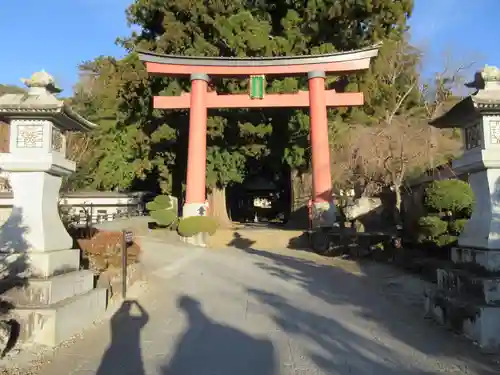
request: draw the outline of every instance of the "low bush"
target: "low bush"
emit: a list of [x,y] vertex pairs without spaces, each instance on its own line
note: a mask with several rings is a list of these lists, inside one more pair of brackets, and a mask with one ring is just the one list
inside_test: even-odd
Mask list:
[[448,224],[439,217],[437,216],[425,216],[420,218],[418,223],[419,225],[419,242],[430,241],[436,240],[439,236],[444,235],[448,228]]
[[210,235],[215,234],[218,226],[217,222],[214,218],[205,216],[193,216],[180,219],[178,225],[177,230],[181,236],[186,237],[191,237],[196,235],[200,233],[206,233]]

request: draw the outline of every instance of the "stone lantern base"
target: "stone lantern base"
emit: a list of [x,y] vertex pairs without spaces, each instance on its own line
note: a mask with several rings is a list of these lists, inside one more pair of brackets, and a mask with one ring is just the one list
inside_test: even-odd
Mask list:
[[45,278],[5,278],[0,283],[0,288],[7,291],[2,294],[2,300],[15,307],[7,313],[3,319],[13,319],[19,323],[20,329],[18,341],[23,342],[29,342],[54,347],[82,331],[103,315],[106,307],[106,289],[94,289],[94,276],[92,272],[87,270],[79,270]]
[[[1,299],[11,305],[11,309],[3,319],[15,319],[20,325],[20,340],[51,346],[56,346],[87,327],[104,313],[106,306],[106,289],[94,289],[94,275],[90,270],[80,270],[80,249],[72,249],[73,241],[63,226],[58,213],[57,206],[61,177],[45,172],[23,172],[11,171],[10,179],[14,192],[14,206],[10,216],[1,229],[0,284]],[[32,186],[31,193],[27,186]]]
[[426,298],[425,309],[427,314],[438,322],[468,337],[479,344],[482,349],[488,352],[494,352],[500,350],[500,251],[480,249],[454,248],[451,252],[452,266],[446,269],[437,269],[437,288],[426,292]]

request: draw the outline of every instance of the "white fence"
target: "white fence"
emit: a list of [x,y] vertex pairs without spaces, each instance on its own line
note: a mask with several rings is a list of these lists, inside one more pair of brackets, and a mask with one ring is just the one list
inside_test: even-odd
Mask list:
[[[67,194],[61,197],[59,202],[63,218],[75,226],[86,226],[116,219],[116,218],[143,215],[145,210],[144,193],[124,193],[102,192],[79,192],[77,193]],[[11,193],[0,193],[0,224],[3,224],[8,218],[12,210],[12,202],[13,198]]]

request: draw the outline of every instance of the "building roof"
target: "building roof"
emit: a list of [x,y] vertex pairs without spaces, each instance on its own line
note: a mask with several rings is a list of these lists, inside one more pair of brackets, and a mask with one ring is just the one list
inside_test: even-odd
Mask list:
[[408,186],[413,187],[420,185],[437,180],[452,178],[457,178],[464,174],[455,171],[452,165],[452,161],[451,159],[447,162],[439,165],[433,168],[429,168],[422,172],[421,174],[407,178],[406,183]]
[[476,89],[475,93],[463,99],[452,107],[449,111],[429,122],[430,125],[440,128],[448,128],[465,127],[482,115],[493,114],[500,114],[500,69],[496,67],[486,65],[484,69],[476,74],[473,82],[466,84],[467,87]]

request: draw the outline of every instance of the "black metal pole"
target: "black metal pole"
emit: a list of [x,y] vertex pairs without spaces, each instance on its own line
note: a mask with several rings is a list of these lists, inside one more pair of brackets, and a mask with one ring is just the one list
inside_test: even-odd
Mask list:
[[122,298],[124,299],[126,298],[127,286],[127,247],[126,236],[126,232],[124,229],[122,232],[121,244],[122,256]]

